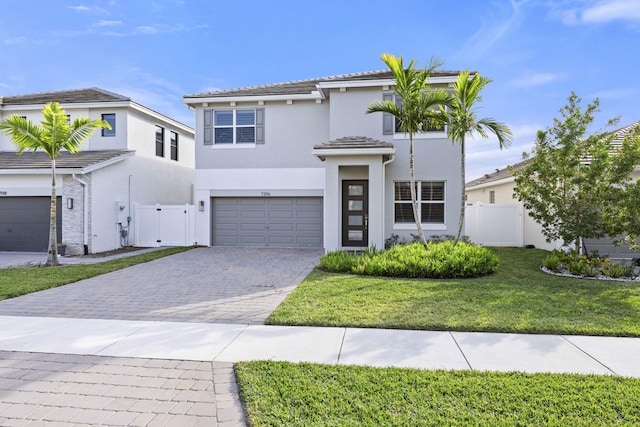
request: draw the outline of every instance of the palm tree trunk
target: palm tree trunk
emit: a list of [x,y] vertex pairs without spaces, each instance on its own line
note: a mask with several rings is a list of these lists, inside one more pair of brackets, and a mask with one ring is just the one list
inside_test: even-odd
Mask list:
[[56,176],[55,178],[56,173],[55,158],[51,158],[52,172],[51,198],[50,213],[50,223],[49,244],[48,255],[46,263],[47,266],[55,266],[59,265],[57,249],[57,227],[56,223],[57,213]]
[[458,227],[456,235],[453,242],[453,246],[456,246],[460,238],[465,218],[465,207],[466,203],[465,196],[465,157],[465,140],[464,135],[461,140],[461,190],[462,188],[461,194],[460,213]]
[[412,205],[413,213],[418,232],[419,237],[421,241],[425,248],[429,248],[421,225],[421,219],[419,213],[415,180],[414,153],[414,143],[412,135],[410,134],[410,178],[410,192],[412,201]]

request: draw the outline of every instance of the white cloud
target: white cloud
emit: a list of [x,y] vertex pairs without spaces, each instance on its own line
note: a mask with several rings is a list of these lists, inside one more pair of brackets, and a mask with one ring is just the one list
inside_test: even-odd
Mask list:
[[541,72],[537,73],[531,72],[526,72],[510,82],[511,85],[516,87],[523,88],[528,88],[535,87],[548,84],[565,78],[565,75],[556,73],[546,72]]
[[80,5],[76,6],[68,6],[69,9],[72,9],[79,12],[86,12],[91,10],[92,9],[88,7],[83,5]]
[[573,7],[564,9],[563,7],[566,3],[558,4],[554,2],[550,2],[551,14],[557,16],[563,24],[573,26],[581,24],[603,24],[618,21],[623,21],[635,23],[640,23],[640,1],[636,0],[591,0],[589,1],[583,1],[578,4],[572,3]]
[[640,22],[640,2],[637,0],[603,0],[590,7],[586,8],[582,13],[582,21],[586,23],[604,23],[618,20],[629,21],[635,21]]
[[16,37],[8,39],[4,39],[3,42],[4,44],[8,45],[23,44],[27,42],[28,40],[26,37],[22,36],[18,37]]
[[122,24],[122,20],[100,20],[93,25],[96,27],[103,27],[118,26]]
[[515,1],[517,0],[509,0],[510,6],[507,17],[499,19],[491,19],[481,18],[482,23],[480,29],[469,38],[461,50],[454,56],[461,57],[470,57],[477,58],[483,55],[497,42],[506,35],[519,24],[521,17],[521,8],[528,0]]

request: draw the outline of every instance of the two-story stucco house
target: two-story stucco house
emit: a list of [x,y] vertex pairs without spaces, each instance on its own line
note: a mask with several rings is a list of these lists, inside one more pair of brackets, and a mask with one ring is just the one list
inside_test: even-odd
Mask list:
[[[191,202],[194,170],[194,130],[189,127],[133,101],[127,97],[95,88],[0,97],[0,119],[19,114],[38,124],[42,119],[42,107],[49,102],[58,101],[72,120],[77,116],[101,118],[110,123],[112,130],[104,129],[95,133],[81,148],[81,152],[74,154],[62,151],[56,161],[56,174],[58,201],[58,241],[67,244],[67,254],[96,253],[134,244],[133,204],[186,204]],[[51,189],[51,173],[49,156],[43,152],[16,154],[17,147],[3,133],[0,137],[0,251],[46,251],[48,246],[49,212]]]
[[[393,117],[380,113],[366,114],[367,106],[374,100],[394,99],[394,79],[389,71],[368,72],[189,95],[183,101],[196,112],[195,168],[196,240],[203,245],[306,247],[322,247],[327,250],[384,247],[384,240],[394,234],[407,238],[417,233],[410,204],[408,135],[398,131]],[[416,175],[422,222],[426,235],[455,234],[459,213],[460,188],[460,149],[451,143],[442,129],[416,135]],[[431,87],[449,87],[456,79],[458,72],[437,72],[431,75]]]

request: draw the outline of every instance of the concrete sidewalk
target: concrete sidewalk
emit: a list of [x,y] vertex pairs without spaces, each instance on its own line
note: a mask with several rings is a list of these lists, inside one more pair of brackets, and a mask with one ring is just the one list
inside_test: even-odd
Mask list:
[[246,423],[233,370],[233,362],[249,360],[274,360],[331,364],[409,367],[425,369],[512,371],[598,374],[640,377],[640,338],[630,338],[421,331],[345,328],[285,327],[259,325],[195,323],[38,317],[0,316],[0,426],[96,426],[190,426],[245,427]]
[[640,338],[633,338],[423,331],[346,328],[292,327],[256,325],[191,323],[0,316],[0,351],[37,352],[64,354],[218,362],[225,363],[250,360],[272,360],[334,364],[407,367],[426,369],[478,370],[598,374],[640,377]]

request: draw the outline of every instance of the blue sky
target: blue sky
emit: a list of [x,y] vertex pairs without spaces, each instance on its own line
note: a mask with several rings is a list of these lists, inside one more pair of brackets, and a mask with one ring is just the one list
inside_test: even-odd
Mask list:
[[325,0],[317,2],[297,0],[194,0],[190,1],[154,0],[67,0],[45,1],[2,0],[0,23],[0,96],[95,86],[123,94],[144,105],[192,126],[193,116],[181,102],[183,94],[381,69],[380,53],[387,52],[426,64],[432,55],[444,60],[443,70],[476,70],[494,81],[485,89],[480,117],[492,117],[508,124],[515,134],[512,148],[499,152],[496,139],[474,140],[468,144],[467,171],[468,180],[520,160],[522,152],[531,150],[537,130],[548,127],[573,90],[587,103],[599,97],[602,111],[597,117],[597,130],[611,117],[620,116],[620,126],[640,121],[640,84],[637,77],[640,66],[640,0],[487,0],[434,1],[430,0]]

